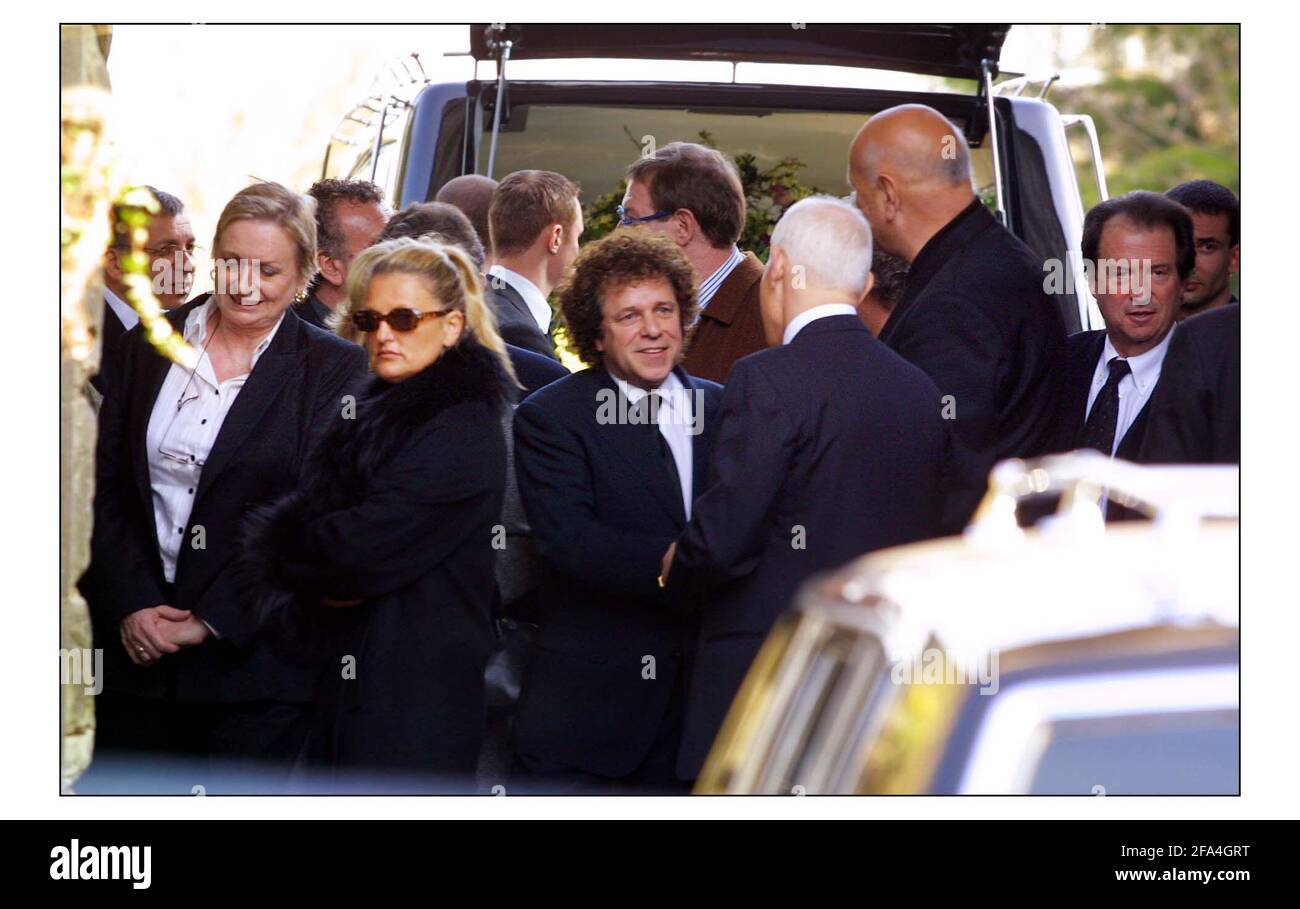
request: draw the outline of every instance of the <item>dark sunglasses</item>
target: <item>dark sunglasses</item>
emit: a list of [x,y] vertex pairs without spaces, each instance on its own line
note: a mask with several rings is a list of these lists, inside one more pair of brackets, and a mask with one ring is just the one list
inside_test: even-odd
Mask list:
[[662,211],[646,216],[638,218],[629,218],[623,205],[617,205],[616,212],[621,226],[631,226],[637,224],[655,221],[671,216],[675,212],[671,211]]
[[384,314],[368,309],[357,311],[351,315],[353,324],[359,331],[367,333],[377,331],[381,322],[387,322],[395,332],[408,332],[414,330],[423,319],[429,317],[439,317],[453,310],[419,311],[408,308],[396,308]]

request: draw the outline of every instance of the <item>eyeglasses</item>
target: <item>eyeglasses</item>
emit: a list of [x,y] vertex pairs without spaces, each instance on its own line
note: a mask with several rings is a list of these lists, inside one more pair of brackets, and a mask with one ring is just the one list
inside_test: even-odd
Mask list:
[[381,322],[387,322],[395,332],[408,332],[414,330],[422,320],[428,317],[439,317],[453,310],[447,309],[432,311],[419,311],[408,308],[396,308],[384,314],[368,309],[360,310],[352,314],[352,322],[359,331],[367,333],[377,331]]
[[627,226],[659,220],[670,216],[675,213],[672,211],[662,211],[646,216],[638,218],[628,218],[625,207],[621,204],[616,207],[616,212],[621,226]]
[[167,244],[157,248],[144,247],[143,251],[155,258],[172,258],[178,253],[183,252],[188,256],[193,257],[204,248],[196,244],[192,243],[185,246],[181,246],[176,244]]

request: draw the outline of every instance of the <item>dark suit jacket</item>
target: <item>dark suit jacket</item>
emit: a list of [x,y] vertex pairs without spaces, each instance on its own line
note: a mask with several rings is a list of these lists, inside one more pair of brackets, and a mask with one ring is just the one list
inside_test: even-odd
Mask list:
[[698,651],[688,694],[686,724],[677,770],[685,779],[696,776],[736,691],[769,629],[806,579],[874,550],[927,538],[936,534],[944,498],[944,478],[950,443],[936,387],[923,373],[877,341],[854,314],[819,318],[803,328],[791,343],[743,358],[733,368],[722,399],[708,485],[696,504],[692,520],[679,542],[668,582],[669,595],[702,609]]
[[301,303],[292,304],[292,309],[301,319],[325,331],[331,331],[326,324],[324,314],[319,309],[328,312],[328,308],[316,298],[314,293]]
[[554,360],[558,359],[555,351],[554,342],[548,334],[542,332],[522,296],[505,281],[489,276],[486,281],[486,299],[496,319],[499,334],[508,343],[534,352]]
[[127,329],[105,299],[101,331],[102,343],[99,370],[91,380],[91,384],[101,395],[105,394],[111,382],[110,376],[114,362],[118,357]]
[[[1074,450],[1080,446],[1080,436],[1086,423],[1087,403],[1098,361],[1101,356],[1106,337],[1106,330],[1101,329],[1076,333],[1068,337],[1065,392],[1055,450],[1065,452]],[[1147,402],[1116,447],[1115,456],[1126,460],[1143,463],[1141,450],[1151,408],[1151,397]]]
[[759,282],[765,266],[752,252],[746,252],[744,261],[737,266],[718,289],[709,304],[701,311],[683,364],[691,374],[720,383],[725,382],[732,365],[739,359],[766,347],[759,303]]
[[[538,647],[524,682],[516,725],[517,750],[535,772],[576,769],[610,778],[626,777],[645,759],[668,709],[675,676],[683,670],[694,623],[672,608],[657,583],[662,555],[686,524],[680,488],[648,434],[655,428],[623,422],[600,423],[602,406],[615,407],[618,388],[603,366],[595,366],[550,385],[521,403],[515,417],[516,465],[521,490],[534,537],[551,575],[542,588]],[[679,366],[677,376],[689,388],[697,389],[694,407],[702,403],[701,432],[693,438],[693,488],[701,490],[710,456],[720,387],[689,376]],[[655,679],[643,678],[646,656],[655,657]]]
[[507,343],[506,348],[517,378],[523,387],[516,397],[521,400],[546,385],[569,375],[569,371],[553,357],[545,356],[529,350]]
[[[173,591],[168,596],[157,544],[146,441],[148,423],[171,362],[156,352],[138,326],[128,333],[99,420],[91,565],[79,585],[90,606],[97,647],[104,648],[106,688],[158,698],[170,692],[179,700],[228,702],[259,699],[308,700],[312,691],[312,669],[304,655],[260,632],[259,622],[237,591],[233,568],[245,512],[258,504],[268,502],[294,488],[313,433],[337,417],[344,388],[365,369],[361,349],[304,323],[289,310],[269,347],[259,359],[220,429],[197,489],[185,540],[192,540],[191,527],[203,526],[206,548],[181,547]],[[215,628],[222,638],[164,657],[155,668],[135,667],[123,651],[116,627],[131,612],[164,603],[192,611]],[[178,332],[200,299],[165,314]]]
[[1240,306],[1230,305],[1189,318],[1179,325],[1167,351],[1160,381],[1149,405],[1150,421],[1142,457],[1148,463],[1240,463]]
[[955,409],[956,468],[959,482],[945,515],[945,527],[953,533],[966,524],[987,487],[987,475],[995,463],[1009,457],[1031,457],[1050,452],[1055,440],[1064,385],[1065,331],[1059,308],[1043,289],[1043,262],[1022,242],[1000,225],[977,199],[926,243],[912,264],[903,297],[882,330],[880,339],[930,376]]

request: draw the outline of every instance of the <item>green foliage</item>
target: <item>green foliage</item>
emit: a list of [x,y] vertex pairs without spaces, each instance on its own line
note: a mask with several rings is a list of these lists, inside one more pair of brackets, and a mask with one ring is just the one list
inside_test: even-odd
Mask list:
[[[1054,90],[1051,99],[1058,109],[1091,113],[1096,122],[1110,194],[1115,196],[1138,188],[1161,192],[1181,182],[1199,178],[1212,179],[1239,193],[1239,27],[1235,25],[1109,25],[1093,30],[1089,57],[1104,76],[1099,84]],[[1098,201],[1097,191],[1088,173],[1079,175],[1085,209]],[[1130,60],[1130,50],[1141,47],[1141,61]]]
[[[807,165],[795,157],[785,157],[767,169],[760,169],[755,154],[743,151],[733,156],[746,198],[746,219],[738,244],[742,250],[752,251],[765,262],[769,252],[771,232],[786,209],[801,199],[821,192],[817,188],[803,185],[798,178],[798,172]],[[596,198],[585,213],[584,244],[610,233],[618,225],[617,206],[621,203],[626,191],[626,181],[621,181],[614,189]],[[711,132],[701,131],[699,141],[708,147],[718,148]]]

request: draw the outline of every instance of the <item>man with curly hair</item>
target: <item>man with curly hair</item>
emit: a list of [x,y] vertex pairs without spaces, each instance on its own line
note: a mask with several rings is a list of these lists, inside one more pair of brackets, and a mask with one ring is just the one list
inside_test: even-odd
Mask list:
[[387,224],[389,213],[380,188],[369,181],[334,179],[323,179],[312,185],[307,193],[316,200],[317,262],[319,273],[306,300],[293,306],[297,315],[318,327],[326,328],[326,319],[346,297],[346,283],[351,261],[362,251],[376,242]]
[[681,732],[688,657],[694,637],[694,625],[672,608],[658,582],[660,555],[686,525],[708,468],[720,385],[691,376],[679,365],[697,306],[692,266],[671,240],[641,231],[618,231],[582,249],[559,292],[559,304],[575,349],[589,368],[546,386],[519,405],[515,420],[517,478],[534,538],[550,572],[541,594],[541,629],[516,716],[516,779],[511,788],[552,792],[681,791],[690,784],[674,770]]

